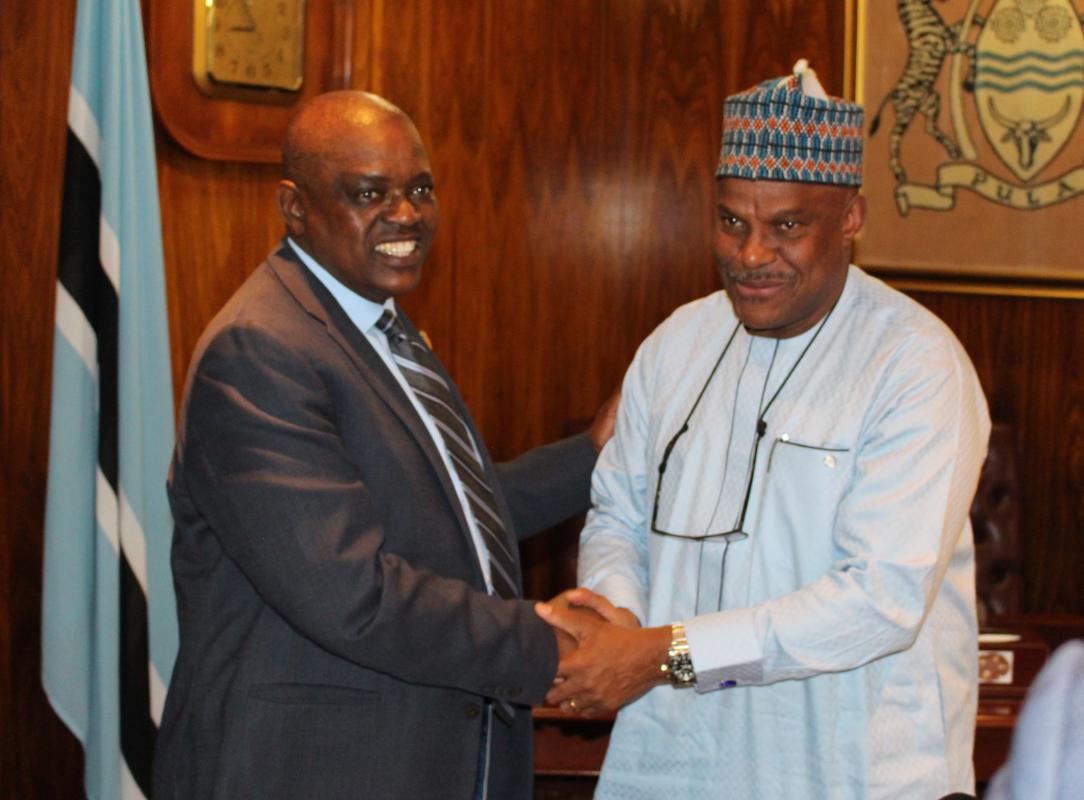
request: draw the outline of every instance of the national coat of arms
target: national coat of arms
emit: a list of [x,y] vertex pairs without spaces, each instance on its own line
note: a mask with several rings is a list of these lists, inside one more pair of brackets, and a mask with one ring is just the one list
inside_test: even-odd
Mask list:
[[[934,0],[897,0],[897,11],[909,49],[903,72],[873,111],[868,130],[871,137],[889,137],[889,166],[894,177],[896,205],[901,216],[916,208],[946,211],[952,209],[959,191],[969,191],[1001,206],[1022,210],[1042,208],[1084,196],[1084,116],[1084,15],[1071,0],[971,0],[961,19],[946,21]],[[909,180],[904,141],[913,136],[931,136],[942,155],[933,184]]]

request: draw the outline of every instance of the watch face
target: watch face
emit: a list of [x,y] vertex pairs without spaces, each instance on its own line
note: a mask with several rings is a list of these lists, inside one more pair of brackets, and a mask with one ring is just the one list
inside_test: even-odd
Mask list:
[[305,0],[196,0],[196,28],[195,69],[197,81],[205,91],[213,92],[216,85],[249,88],[264,88],[294,91],[300,89],[303,80]]
[[695,672],[690,664],[681,667],[673,672],[673,681],[675,685],[683,687],[694,685],[696,678]]

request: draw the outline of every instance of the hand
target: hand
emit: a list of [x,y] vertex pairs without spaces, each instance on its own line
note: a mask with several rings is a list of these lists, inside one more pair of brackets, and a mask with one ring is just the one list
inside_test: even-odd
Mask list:
[[565,609],[572,606],[588,608],[594,611],[607,621],[625,627],[637,628],[641,626],[640,620],[628,609],[615,607],[607,598],[583,587],[577,587],[563,592],[548,601],[548,605],[558,609]]
[[[563,659],[578,647],[578,642],[574,637],[562,630],[557,628],[552,628],[557,641],[559,659]],[[562,678],[555,678],[555,681],[560,681]]]
[[535,610],[545,621],[569,634],[578,641],[578,647],[559,661],[557,680],[546,697],[547,703],[580,713],[585,717],[615,711],[657,684],[665,682],[665,677],[658,667],[665,661],[671,638],[670,626],[651,628],[628,627],[583,614],[581,610],[570,605],[564,608],[538,603]]
[[[569,632],[550,623],[556,637],[558,646],[559,658],[563,659],[578,647],[578,640]],[[585,606],[581,607],[571,607],[567,601],[560,600],[567,592],[556,597],[554,601],[561,603],[568,612],[571,618],[579,617],[601,619],[598,612]],[[538,608],[540,604],[536,604],[536,613]]]
[[[561,593],[550,600],[548,605],[565,610],[575,607],[591,611],[608,621],[620,624],[618,620],[626,624],[631,620],[631,626],[639,627],[639,622],[633,614],[626,609],[617,609],[604,597],[584,588],[574,588]],[[577,640],[569,633],[557,627],[552,627],[558,641],[559,658],[563,658],[570,654],[578,645]],[[559,676],[554,679],[555,684],[564,680]]]
[[588,434],[591,439],[597,453],[601,451],[606,443],[613,435],[617,412],[621,397],[621,389],[620,384],[617,388],[598,410],[588,430]]

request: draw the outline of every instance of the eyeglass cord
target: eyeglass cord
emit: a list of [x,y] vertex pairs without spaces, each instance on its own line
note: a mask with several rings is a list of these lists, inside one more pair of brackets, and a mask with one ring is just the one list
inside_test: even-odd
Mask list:
[[[754,478],[759,444],[767,430],[766,415],[824,328],[838,304],[838,296],[835,301],[802,350],[767,403],[759,410],[753,447],[753,455],[748,474],[747,488],[735,531],[742,529],[751,497],[752,482]],[[681,428],[685,429],[695,410],[699,404],[741,325],[740,320],[728,340],[684,422]],[[721,610],[725,572],[725,564],[731,541],[724,539],[724,546],[720,568],[719,588],[716,608]],[[698,566],[694,610],[694,614],[699,614],[700,576],[701,571]],[[663,466],[667,460],[670,452],[677,439],[674,439],[664,452]],[[705,539],[701,537],[699,545],[698,564],[702,562],[703,548]],[[778,339],[768,371],[769,377],[778,349]]]

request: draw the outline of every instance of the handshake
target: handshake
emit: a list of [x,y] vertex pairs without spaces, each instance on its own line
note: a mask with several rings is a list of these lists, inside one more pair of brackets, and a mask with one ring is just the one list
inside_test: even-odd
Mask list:
[[546,704],[586,717],[612,713],[667,679],[660,666],[666,662],[671,639],[670,625],[644,629],[629,609],[615,607],[604,597],[584,588],[577,588],[563,592],[548,602],[535,604],[536,613],[553,628],[557,639],[560,659],[553,685],[545,698]]

